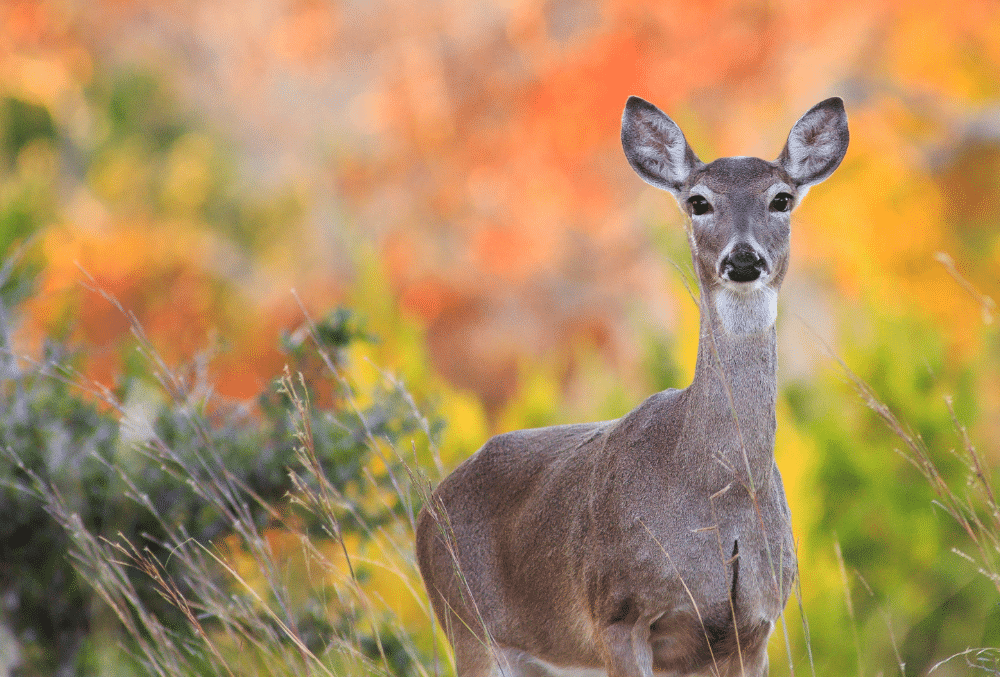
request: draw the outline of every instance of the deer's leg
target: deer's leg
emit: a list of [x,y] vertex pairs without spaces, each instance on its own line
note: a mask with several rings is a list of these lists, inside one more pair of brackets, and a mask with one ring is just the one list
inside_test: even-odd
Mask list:
[[648,622],[641,618],[637,621],[612,623],[604,628],[603,637],[603,646],[608,677],[652,677],[652,651],[650,643],[650,627]]
[[503,673],[499,670],[496,648],[491,646],[487,641],[471,632],[464,626],[460,620],[454,619],[449,635],[454,651],[456,673],[457,677],[498,677]]
[[453,617],[455,623],[448,635],[454,649],[456,677],[531,677],[543,674],[524,661],[519,652],[507,650],[487,638],[487,633],[482,629],[475,633]]
[[469,644],[455,643],[456,676],[460,677],[496,677],[501,674],[498,669],[497,662],[484,647],[479,647]]
[[739,656],[732,656],[722,668],[721,673],[724,677],[766,677],[768,673],[768,658],[766,641],[752,652],[743,653],[742,662]]

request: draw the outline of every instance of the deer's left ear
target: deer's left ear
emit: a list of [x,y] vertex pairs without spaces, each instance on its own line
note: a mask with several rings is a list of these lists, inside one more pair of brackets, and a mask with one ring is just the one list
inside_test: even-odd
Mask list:
[[832,174],[842,161],[849,143],[849,135],[846,112],[841,97],[832,97],[821,102],[804,114],[791,130],[784,148],[777,161],[799,187],[804,187],[821,182]]

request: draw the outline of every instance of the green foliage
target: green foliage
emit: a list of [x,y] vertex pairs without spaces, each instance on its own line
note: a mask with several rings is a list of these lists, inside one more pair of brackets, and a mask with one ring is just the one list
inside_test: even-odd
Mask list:
[[[121,595],[123,586],[136,592],[124,607],[126,615],[150,615],[181,639],[193,630],[183,609],[151,581],[147,564],[176,586],[177,597],[199,599],[207,582],[234,593],[217,565],[190,571],[190,561],[177,553],[190,542],[206,548],[235,533],[243,543],[259,543],[263,533],[294,517],[317,541],[352,534],[362,541],[419,507],[394,490],[403,472],[398,460],[386,459],[386,473],[369,474],[376,439],[397,446],[428,425],[412,408],[412,399],[394,383],[368,394],[369,405],[354,410],[352,392],[340,389],[324,407],[303,404],[326,384],[302,378],[296,389],[278,381],[260,396],[256,412],[206,395],[203,384],[189,384],[160,362],[136,326],[140,346],[154,363],[126,376],[112,394],[91,388],[72,368],[74,358],[62,344],[50,343],[40,363],[23,365],[8,355],[3,358],[6,374],[0,386],[0,450],[0,569],[7,571],[0,594],[11,603],[11,626],[28,656],[27,674],[48,674],[71,667],[82,670],[95,590],[106,602]],[[350,313],[340,309],[307,332],[318,348],[300,344],[290,357],[294,366],[319,357],[336,373],[345,366],[325,346],[342,349],[367,334]],[[329,609],[308,604],[286,611],[294,616],[287,621],[311,650],[321,653],[337,632],[354,631],[347,618],[328,620]],[[360,496],[379,491],[396,497],[393,501],[354,504],[332,521],[288,498],[322,491],[329,496]],[[100,558],[134,546],[132,565],[110,576]],[[387,639],[391,664],[406,674],[409,663]],[[303,458],[301,430],[309,430],[309,458]],[[149,379],[154,367],[162,375],[158,388]],[[139,624],[138,636],[148,636],[152,626]],[[225,622],[208,618],[206,628]],[[365,635],[369,647],[381,639]]]
[[130,138],[141,138],[154,150],[162,152],[167,150],[178,140],[189,125],[185,118],[178,110],[176,97],[166,90],[162,80],[147,73],[125,73],[109,84],[101,83],[94,89],[109,89],[98,96],[98,100],[107,97],[107,118],[110,124],[109,140],[120,140]]
[[341,351],[356,341],[375,342],[377,339],[363,328],[361,320],[355,312],[348,308],[340,307],[329,313],[315,324],[311,334],[301,331],[294,334],[286,333],[281,340],[282,348],[298,360],[304,360],[310,351],[307,339],[314,337],[320,348],[329,351],[334,355],[342,355]]
[[57,142],[57,131],[51,115],[46,108],[13,97],[5,97],[0,102],[0,255],[5,261],[0,277],[0,297],[8,303],[23,301],[31,291],[33,281],[41,265],[35,256],[12,256],[41,227],[52,218],[54,188],[57,177],[54,148]]
[[[196,367],[181,371],[164,363],[137,323],[131,326],[139,341],[118,347],[128,356],[116,386],[109,392],[74,371],[87,357],[51,337],[37,363],[18,359],[11,353],[20,304],[30,297],[43,262],[31,246],[35,235],[64,211],[59,195],[93,194],[112,218],[154,218],[216,231],[237,245],[256,251],[297,223],[302,213],[295,194],[245,195],[236,185],[223,147],[188,116],[158,78],[131,72],[109,77],[101,73],[85,91],[88,126],[68,130],[43,106],[11,98],[0,101],[0,256],[0,536],[0,595],[5,601],[0,630],[14,634],[25,675],[94,673],[103,653],[125,635],[143,674],[154,673],[174,660],[201,674],[206,646],[196,647],[197,629],[180,599],[218,609],[199,618],[208,632],[221,632],[230,623],[253,628],[254,641],[274,641],[280,653],[300,639],[310,651],[328,652],[334,637],[348,635],[368,643],[360,655],[370,662],[372,641],[401,671],[414,665],[387,649],[393,638],[348,604],[330,605],[341,594],[320,581],[315,595],[289,602],[313,584],[305,579],[292,590],[279,579],[259,601],[226,576],[223,566],[196,548],[228,548],[237,559],[247,552],[275,574],[282,554],[267,554],[266,533],[301,530],[319,544],[336,538],[360,547],[382,528],[401,523],[420,503],[395,491],[407,476],[387,449],[411,449],[414,433],[423,456],[441,424],[418,414],[411,395],[389,378],[355,388],[346,377],[351,346],[374,340],[354,313],[341,308],[287,336],[283,344],[291,370],[305,375],[294,398],[285,379],[276,379],[253,403],[231,402],[215,395]],[[162,632],[174,639],[179,655],[158,654],[148,642]],[[322,490],[328,501],[311,506],[302,498]],[[302,456],[301,430],[308,430],[309,456]],[[279,623],[264,611],[273,607],[285,614]],[[368,565],[357,565],[358,578],[372,577]]]
[[[996,620],[997,589],[951,550],[976,551],[965,530],[942,506],[954,495],[966,496],[970,469],[961,452],[964,444],[957,421],[971,423],[976,413],[971,366],[949,358],[937,331],[920,321],[871,312],[856,315],[872,323],[845,341],[844,365],[850,365],[851,378],[832,372],[825,380],[790,383],[783,392],[797,426],[816,444],[817,462],[811,482],[821,509],[815,521],[796,524],[804,533],[810,561],[830,559],[839,546],[848,576],[848,588],[826,592],[852,596],[853,618],[844,603],[823,611],[814,608],[810,617],[814,652],[828,671],[840,673],[854,671],[860,659],[876,670],[897,671],[895,650],[906,665],[906,674],[924,674],[936,661],[971,645],[986,646]],[[850,629],[854,625],[863,630],[862,657],[856,655]],[[888,419],[878,414],[882,407],[900,417]]]
[[[164,364],[136,324],[139,339],[113,392],[102,391],[73,370],[82,358],[63,342],[48,340],[36,364],[14,359],[10,352],[18,305],[29,297],[42,262],[30,248],[33,236],[64,216],[63,196],[92,193],[113,218],[210,230],[245,254],[259,254],[299,224],[307,207],[295,190],[253,196],[242,193],[226,147],[184,110],[160,79],[144,73],[99,74],[85,92],[87,128],[69,133],[53,110],[12,96],[0,102],[0,254],[28,250],[0,267],[0,599],[0,623],[12,630],[23,652],[22,674],[96,673],[109,655],[138,674],[426,673],[435,654],[427,612],[408,623],[379,605],[391,590],[401,597],[420,586],[414,575],[409,527],[425,487],[400,460],[414,458],[416,467],[445,466],[432,452],[444,422],[420,416],[409,391],[392,379],[358,375],[378,368],[350,360],[374,341],[358,312],[340,308],[282,338],[293,376],[278,378],[252,403],[231,402],[212,394],[212,384]],[[968,465],[967,447],[943,398],[950,397],[956,421],[972,425],[978,414],[975,378],[984,378],[983,361],[1000,362],[995,337],[979,360],[954,360],[939,327],[871,307],[844,318],[843,360],[906,425],[894,431],[841,371],[790,383],[782,393],[797,432],[810,443],[807,480],[817,512],[795,518],[802,549],[812,654],[823,674],[897,673],[897,651],[907,674],[923,674],[932,664],[966,648],[1000,646],[1000,610],[996,586],[975,569],[999,575],[946,506],[964,496],[986,526],[992,514]],[[418,395],[448,407],[453,427],[449,466],[470,455],[489,433],[479,402],[445,393],[433,376],[419,332],[399,319],[397,303],[378,276],[362,274],[354,304],[380,321],[379,360],[403,362]],[[501,421],[507,429],[562,421],[560,380],[536,365],[524,365],[524,388]],[[998,151],[991,147],[959,152],[941,179],[949,194],[996,195]],[[995,219],[991,201],[948,200],[946,208],[969,258],[987,261]],[[679,336],[647,340],[645,370],[655,388],[684,387]],[[678,222],[656,229],[663,252],[690,279],[688,244]],[[608,416],[620,414],[632,393],[612,392],[609,379],[585,394]],[[409,577],[394,587],[383,579],[400,574],[366,548],[387,540]],[[894,203],[892,213],[876,220],[886,232],[916,230]],[[960,656],[987,674],[998,672],[995,650]],[[914,460],[905,438],[912,433],[933,463],[936,475]],[[847,583],[841,587],[835,545],[842,554]],[[113,654],[120,640],[133,658]],[[907,198],[924,188],[903,184]]]
[[105,202],[125,211],[150,211],[163,217],[191,219],[225,236],[245,251],[260,251],[281,236],[286,238],[302,219],[303,208],[293,191],[280,191],[273,195],[241,191],[226,147],[179,107],[177,99],[160,78],[147,73],[128,72],[107,80],[100,80],[88,90],[89,102],[103,121],[102,132],[89,138],[90,148],[84,152],[84,173],[87,182]]
[[[117,424],[71,392],[72,388],[60,375],[44,378],[9,373],[17,369],[12,359],[3,359],[8,376],[3,380],[0,408],[5,412],[0,429],[0,489],[0,565],[9,574],[4,577],[3,594],[13,601],[12,627],[18,637],[31,637],[38,650],[28,654],[37,656],[36,674],[54,673],[56,666],[72,661],[88,627],[81,613],[91,593],[73,572],[67,560],[69,537],[52,519],[44,502],[38,500],[31,488],[29,472],[45,477],[61,477],[60,492],[71,510],[85,514],[91,527],[115,520],[112,505],[121,488],[109,477],[104,463],[112,457],[117,435]],[[60,362],[64,357],[59,346],[49,345],[44,359]]]
[[645,362],[646,371],[649,376],[651,385],[655,390],[665,390],[669,388],[682,388],[686,386],[682,381],[682,374],[676,359],[676,350],[673,340],[668,336],[649,337]]
[[6,159],[7,169],[11,168],[18,155],[25,146],[38,139],[54,141],[56,137],[56,130],[52,117],[46,108],[20,99],[7,96],[0,101],[0,137],[0,147]]

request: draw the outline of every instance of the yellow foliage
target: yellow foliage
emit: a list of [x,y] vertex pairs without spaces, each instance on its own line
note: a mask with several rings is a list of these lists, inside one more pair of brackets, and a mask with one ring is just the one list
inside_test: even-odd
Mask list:
[[485,413],[481,403],[473,394],[451,389],[443,389],[436,410],[446,422],[446,428],[440,451],[441,462],[447,467],[452,467],[469,456],[485,442],[489,433],[489,428]]
[[692,291],[697,295],[697,290],[688,290],[680,276],[676,275],[672,277],[671,289],[673,297],[677,299],[676,306],[677,325],[673,333],[676,338],[676,351],[677,359],[681,372],[680,382],[685,385],[692,380],[694,375],[698,352],[698,344],[700,333],[700,312],[697,297],[692,297]]
[[189,133],[178,140],[172,147],[166,163],[163,191],[163,198],[169,208],[173,208],[183,214],[191,213],[201,208],[208,196],[213,179],[211,162],[214,154],[214,146],[210,138],[201,134]]
[[818,498],[814,489],[809,483],[813,480],[817,458],[815,441],[803,435],[794,424],[791,414],[785,401],[780,399],[777,410],[777,431],[775,445],[775,457],[780,469],[787,499],[792,512],[793,524],[800,525],[814,523],[819,512]]
[[997,26],[997,13],[994,3],[972,0],[958,5],[936,2],[912,2],[900,3],[895,13],[893,29],[887,36],[887,68],[902,85],[912,90],[944,95],[977,102],[996,94],[995,73],[989,73],[982,61],[974,56],[976,49],[984,42],[977,34],[984,25]]
[[18,154],[17,161],[17,168],[22,175],[31,178],[49,180],[57,175],[59,160],[56,150],[49,140],[36,139],[24,146]]
[[395,535],[399,542],[395,544],[386,534],[381,534],[365,546],[364,562],[368,567],[368,574],[363,587],[372,603],[384,613],[388,612],[393,619],[394,624],[400,627],[418,627],[428,622],[429,607],[421,580],[412,558],[409,554],[411,538],[407,532]]
[[521,370],[519,394],[504,410],[499,417],[498,426],[500,431],[506,431],[527,428],[543,427],[554,423],[561,400],[561,386],[554,368],[541,365],[524,365]]
[[[435,457],[447,470],[472,454],[493,431],[552,424],[567,416],[565,362],[526,359],[528,337],[577,359],[589,391],[573,397],[618,407],[621,380],[587,348],[572,352],[580,330],[549,320],[569,294],[540,298],[552,280],[612,289],[584,306],[610,334],[623,328],[618,302],[637,288],[623,283],[645,264],[625,217],[640,183],[628,172],[617,141],[617,121],[626,94],[645,95],[675,115],[701,153],[746,142],[749,127],[818,93],[846,95],[851,122],[851,147],[843,165],[827,184],[812,191],[794,220],[793,259],[803,274],[834,283],[831,295],[859,299],[893,315],[923,314],[948,337],[949,359],[967,362],[984,351],[980,305],[933,260],[936,252],[975,247],[949,218],[949,199],[933,164],[936,153],[954,148],[1000,95],[1000,15],[993,1],[892,1],[856,8],[823,2],[773,3],[754,9],[738,3],[597,2],[594,16],[557,38],[560,2],[500,9],[496,25],[429,14],[404,3],[387,4],[407,35],[402,43],[390,29],[378,40],[388,67],[358,80],[346,117],[354,133],[379,134],[379,147],[353,156],[349,142],[323,161],[322,174],[370,244],[360,257],[353,287],[345,296],[319,292],[325,306],[341,301],[358,312],[377,343],[355,342],[344,352],[358,407],[368,407],[374,388],[395,377],[448,422]],[[189,132],[156,157],[143,138],[104,148],[105,110],[88,109],[82,92],[94,69],[89,52],[75,44],[68,11],[40,1],[0,7],[0,91],[47,107],[61,135],[83,148],[99,148],[82,184],[69,188],[66,209],[39,237],[47,264],[42,292],[29,308],[40,323],[58,315],[58,295],[78,285],[81,267],[132,310],[149,305],[148,326],[163,328],[173,344],[178,331],[219,321],[206,289],[226,276],[217,272],[226,247],[199,219],[218,177],[211,137]],[[509,295],[530,326],[504,340],[519,363],[516,393],[492,422],[474,393],[457,389],[439,375],[425,340],[428,325],[451,306]],[[273,58],[292,70],[300,63],[354,63],[350,50],[369,43],[363,20],[346,22],[315,3],[297,3],[263,41],[250,35],[254,21],[225,28],[237,53],[255,44],[251,66],[220,85],[238,108],[272,70]],[[422,589],[407,555],[407,524],[364,545],[349,535],[348,555],[372,567],[363,591],[409,625],[427,622]],[[814,490],[818,443],[801,434],[781,405],[776,451],[799,534],[821,514]],[[309,580],[317,561],[327,568],[321,580],[342,586],[350,578],[339,543],[321,542],[310,560],[294,531],[267,533],[288,577]],[[673,347],[683,384],[693,375],[699,336],[699,311],[678,276],[670,274],[664,291],[677,300]],[[844,596],[834,553],[814,552],[805,541],[801,566],[806,597]],[[61,164],[49,141],[28,142],[16,159],[18,173],[52,181]],[[298,271],[303,257],[325,257],[292,241],[255,255],[294,270],[298,287],[339,284]],[[223,543],[237,571],[258,595],[268,591],[259,562],[232,537]],[[229,370],[252,372],[276,336],[258,331]],[[1000,265],[1000,238],[978,234],[983,240],[980,279],[994,285]],[[267,128],[284,156],[305,119],[283,127],[272,109]],[[992,375],[981,377],[981,404],[995,433],[1000,401]],[[87,307],[80,322],[97,336],[128,328]],[[352,486],[348,497],[370,506],[389,504],[397,497]],[[196,27],[173,15],[177,32],[198,42],[198,31],[218,29]],[[417,299],[423,322],[399,307],[407,290]],[[397,451],[376,440],[383,457],[410,456],[409,439]],[[382,266],[389,242],[404,242],[394,265]],[[485,371],[472,350],[458,369]],[[161,194],[148,196],[155,172],[163,169]],[[423,463],[429,444],[417,433],[412,441]],[[151,25],[171,14],[152,5],[147,11]],[[454,54],[437,48],[445,25]],[[388,470],[376,455],[368,467],[378,477]],[[476,31],[503,37],[498,45],[484,44]],[[437,282],[416,294],[420,275]],[[935,553],[918,546],[914,552],[929,560]],[[165,214],[144,202],[161,199]],[[230,254],[226,268],[246,262]],[[485,318],[499,307],[488,299]]]
[[118,203],[141,204],[145,196],[145,190],[149,182],[152,163],[152,159],[139,138],[125,142],[104,154],[93,163],[88,172],[88,182],[98,196],[103,200],[110,203]]

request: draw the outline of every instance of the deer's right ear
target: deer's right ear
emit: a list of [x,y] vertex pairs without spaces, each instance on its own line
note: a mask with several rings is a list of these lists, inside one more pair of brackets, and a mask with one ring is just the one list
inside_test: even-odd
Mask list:
[[621,136],[623,148],[628,161],[640,177],[653,186],[678,194],[691,173],[701,163],[688,145],[683,134],[677,124],[658,108],[639,97],[631,96],[628,100],[623,114]]

